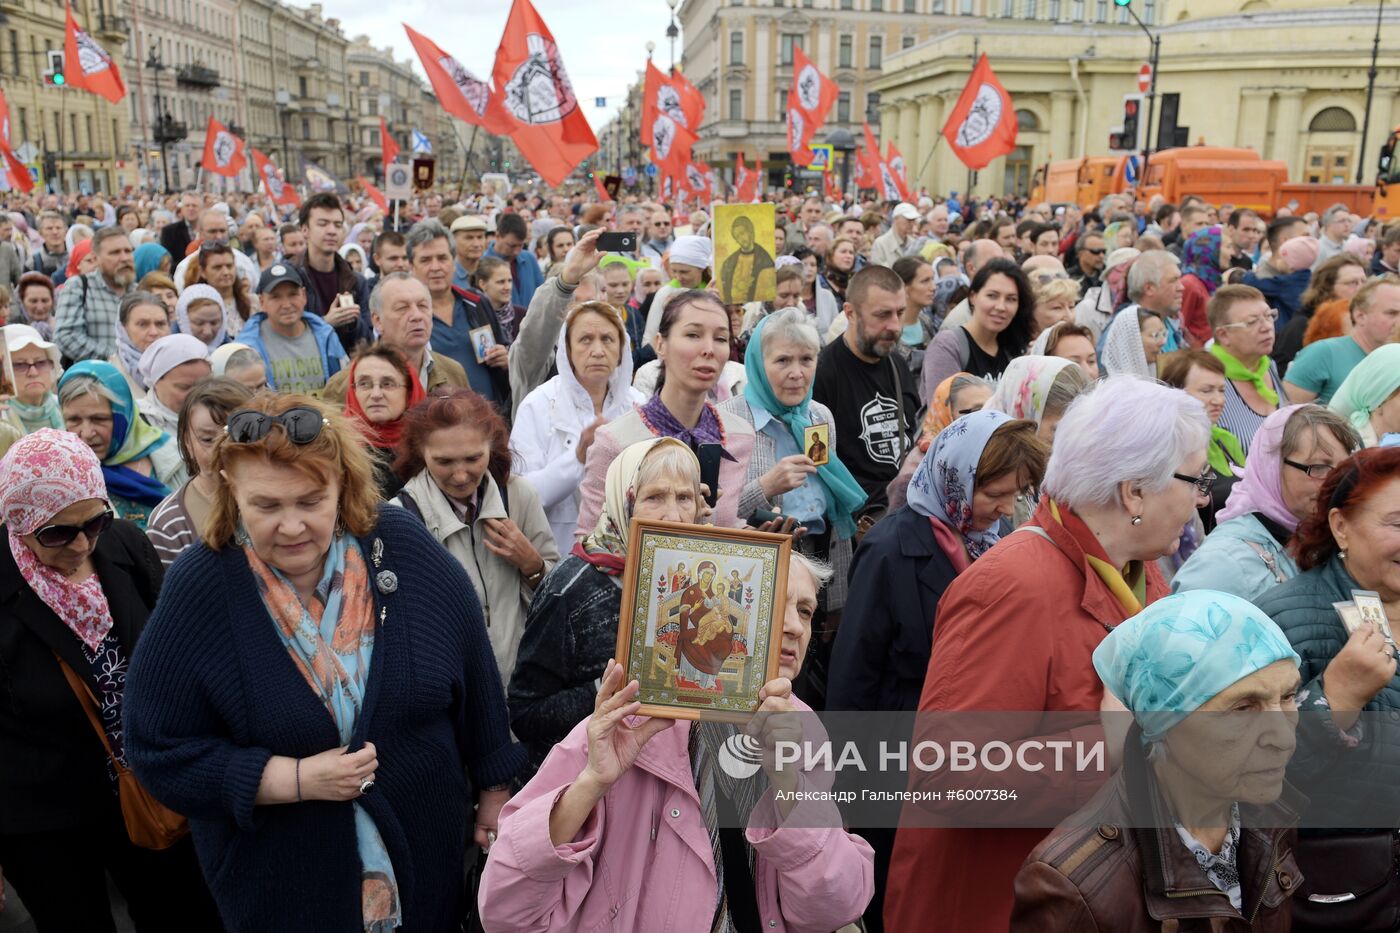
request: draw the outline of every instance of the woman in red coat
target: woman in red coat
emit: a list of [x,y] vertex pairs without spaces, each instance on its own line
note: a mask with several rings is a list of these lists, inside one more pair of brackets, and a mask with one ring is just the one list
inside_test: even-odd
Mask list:
[[[1154,561],[1176,550],[1182,528],[1209,493],[1211,479],[1207,458],[1210,423],[1201,404],[1181,391],[1129,375],[1111,376],[1072,404],[1059,426],[1043,484],[1043,497],[1030,523],[998,543],[952,583],[939,603],[933,650],[918,711],[1099,711],[1105,695],[1090,656],[1109,630],[1168,592]],[[1006,933],[1013,903],[1013,880],[1026,856],[1051,827],[1085,803],[1108,776],[1102,773],[1058,774],[1049,769],[1015,775],[1020,798],[1041,800],[1035,811],[1018,805],[1017,818],[1033,817],[1044,829],[900,828],[892,858],[884,916],[886,930]],[[1033,718],[1025,733],[995,735],[1013,746],[1022,741],[1064,739],[1091,743],[1105,738],[1097,722],[1058,736],[1035,735]],[[949,787],[942,771],[928,775],[930,788]],[[980,776],[966,772],[957,786],[974,789]],[[961,811],[997,820],[997,807]],[[987,787],[1008,785],[1005,774],[988,776]],[[903,824],[916,823],[921,813],[906,813]]]

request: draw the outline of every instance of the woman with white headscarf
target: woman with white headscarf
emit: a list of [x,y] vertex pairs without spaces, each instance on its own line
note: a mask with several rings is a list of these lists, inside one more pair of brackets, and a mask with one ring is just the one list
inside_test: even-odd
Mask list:
[[1158,357],[1167,339],[1167,326],[1161,315],[1134,305],[1117,312],[1104,330],[1099,349],[1100,366],[1105,374],[1127,374],[1155,379]]
[[150,388],[145,397],[138,402],[138,407],[149,424],[172,436],[177,434],[179,411],[186,397],[197,382],[211,374],[208,348],[203,342],[188,334],[171,334],[156,341],[141,354],[140,367],[142,379]]
[[176,328],[179,333],[193,336],[205,344],[211,353],[230,340],[226,324],[227,312],[223,298],[217,290],[208,284],[198,283],[187,287],[180,293],[176,308]]

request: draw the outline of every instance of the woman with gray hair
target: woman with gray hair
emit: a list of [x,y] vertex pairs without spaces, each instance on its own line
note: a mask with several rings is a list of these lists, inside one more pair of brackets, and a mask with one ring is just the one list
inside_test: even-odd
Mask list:
[[[817,329],[803,308],[781,308],[762,320],[754,330],[745,353],[745,386],[742,394],[720,405],[720,410],[753,425],[755,440],[744,465],[744,483],[738,499],[738,519],[772,519],[777,512],[806,531],[794,543],[799,551],[832,563],[835,570],[834,581],[823,593],[823,616],[815,626],[822,636],[811,643],[819,659],[811,666],[824,680],[825,662],[846,596],[846,580],[855,532],[854,513],[864,504],[866,495],[836,453],[835,418],[828,408],[812,399],[813,383],[821,346]],[[815,447],[826,446],[816,458],[804,431],[817,424],[827,426],[827,437]]]
[[[1111,376],[1073,401],[1060,423],[1042,487],[1043,495],[1031,521],[987,552],[951,583],[939,602],[938,629],[918,711],[1098,711],[1106,696],[1093,670],[1091,656],[1107,632],[1168,592],[1154,561],[1176,549],[1182,528],[1209,492],[1212,477],[1206,464],[1210,424],[1200,403],[1180,390],[1129,376]],[[1012,879],[1043,832],[1035,830],[900,829],[894,846],[885,915],[887,929],[916,929],[937,912],[946,928],[964,931],[1006,931],[1012,910]],[[1073,794],[1063,795],[1064,811],[1043,814],[1058,821],[1102,784],[1102,775],[1086,774]],[[1009,743],[1035,738],[1032,716],[1024,735],[999,735]],[[1090,720],[1076,737],[1102,736],[1101,727]],[[1048,783],[1021,792],[1045,791],[1052,779],[1048,769],[1038,778]],[[963,892],[949,913],[945,891]],[[984,776],[969,772],[965,786],[976,786]]]

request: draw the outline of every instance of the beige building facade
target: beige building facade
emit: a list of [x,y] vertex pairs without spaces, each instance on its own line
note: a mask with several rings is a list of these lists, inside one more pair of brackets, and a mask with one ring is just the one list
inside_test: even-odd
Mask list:
[[[1371,178],[1380,146],[1400,118],[1400,12],[1383,29],[1365,152],[1361,148],[1362,127],[1366,124],[1366,87],[1377,8],[1373,0],[1162,0],[1153,7],[1153,30],[1160,34],[1157,115],[1169,95],[1176,95],[1176,121],[1189,145],[1245,146],[1287,163],[1291,180],[1352,183],[1359,163]],[[878,94],[883,138],[892,138],[910,163],[911,185],[937,193],[966,190],[970,174],[941,137],[941,130],[966,82],[975,54],[984,51],[1012,99],[1019,125],[1017,150],[978,173],[975,191],[982,194],[1027,192],[1036,167],[1048,161],[1109,153],[1109,135],[1122,124],[1125,96],[1138,94],[1137,75],[1151,53],[1148,38],[1137,26],[1116,24],[1113,10],[1100,22],[1100,3],[1042,3],[1032,5],[1042,18],[1003,17],[1000,2],[986,15],[969,17],[889,57],[871,88]],[[1012,10],[1019,15],[1029,7],[1017,1]],[[1146,132],[1145,100],[1140,120]]]
[[[66,190],[112,191],[137,179],[131,159],[129,101],[112,104],[95,94],[51,85],[45,77],[51,70],[50,52],[62,53],[65,37],[64,5],[47,0],[0,0],[5,22],[0,23],[0,81],[9,107],[11,144],[24,161],[42,178],[47,155],[58,172],[53,180]],[[73,0],[74,14],[80,24],[112,57],[127,78],[123,49],[131,26],[115,0]]]

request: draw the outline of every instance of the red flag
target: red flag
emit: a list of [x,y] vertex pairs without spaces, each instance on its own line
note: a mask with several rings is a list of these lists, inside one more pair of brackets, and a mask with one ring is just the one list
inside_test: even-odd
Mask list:
[[7,140],[0,140],[0,156],[4,162],[3,178],[10,190],[18,189],[26,194],[34,189],[34,180],[27,167],[14,152]]
[[602,177],[599,173],[594,173],[593,178],[600,202],[605,203],[610,202],[614,200],[604,186]]
[[742,153],[737,153],[736,158],[736,173],[735,178],[736,200],[741,203],[751,203],[755,201],[757,193],[758,175],[757,171],[747,168],[744,163]]
[[868,123],[863,123],[864,147],[857,152],[857,166],[856,183],[858,188],[873,188],[878,186],[879,179],[878,164],[880,160],[878,147]]
[[824,173],[825,185],[825,190],[827,197],[836,200],[840,200],[842,196],[839,185],[836,181],[834,171],[830,170]]
[[236,177],[247,163],[243,141],[229,132],[223,124],[211,116],[206,131],[206,141],[201,165],[205,171],[226,177]]
[[793,46],[793,83],[788,96],[789,147],[795,164],[805,166],[811,163],[813,156],[807,146],[825,120],[839,93],[839,89],[835,82],[825,76],[805,55],[800,47]]
[[8,104],[2,89],[0,89],[0,140],[10,145],[10,119],[9,115]]
[[293,187],[285,183],[282,173],[270,158],[255,148],[251,150],[256,171],[268,195],[275,204],[298,207],[302,201]]
[[403,24],[407,34],[418,55],[440,105],[451,115],[468,123],[481,126],[494,135],[501,135],[505,132],[504,121],[499,118],[490,85],[476,76],[424,35]]
[[579,163],[598,150],[598,144],[578,101],[551,33],[529,0],[514,0],[494,64],[493,81],[497,91],[500,111],[509,135],[522,153],[549,186],[559,185]]
[[667,113],[659,111],[653,115],[651,123],[651,159],[663,175],[673,176],[681,174],[691,159],[692,146],[696,138],[694,134],[680,125]]
[[887,141],[886,152],[886,160],[889,166],[907,190],[908,184],[907,166],[902,155],[892,141]]
[[1018,126],[1010,97],[995,75],[984,53],[973,70],[941,133],[960,160],[972,170],[982,169],[994,159],[1015,149]]
[[126,89],[116,65],[111,56],[85,31],[78,26],[72,12],[71,5],[66,5],[66,32],[64,48],[65,74],[67,86],[100,95],[113,103],[120,101],[126,94]]
[[669,76],[662,73],[648,60],[644,80],[642,121],[640,129],[640,139],[643,146],[652,146],[652,128],[658,113],[666,113],[680,127],[690,131],[691,135],[697,135],[705,108],[703,95],[679,72]]
[[878,146],[869,125],[864,123],[865,150],[860,156],[861,167],[866,176],[864,180],[869,183],[861,186],[875,188],[879,194],[881,199],[887,201],[910,201],[908,189],[887,161],[880,156]]
[[394,163],[400,151],[400,147],[392,136],[383,116],[380,116],[381,132],[382,162],[384,168]]
[[367,179],[361,176],[357,176],[357,179],[370,199],[374,201],[381,211],[387,214],[390,208],[388,200],[383,193]]

